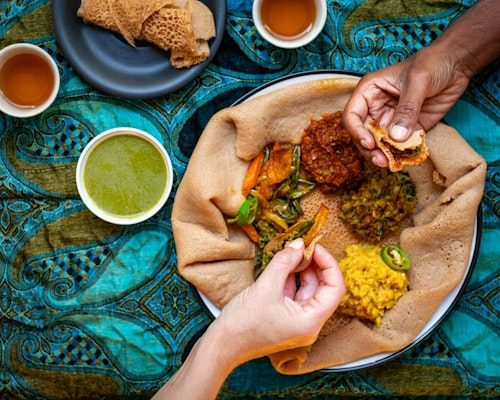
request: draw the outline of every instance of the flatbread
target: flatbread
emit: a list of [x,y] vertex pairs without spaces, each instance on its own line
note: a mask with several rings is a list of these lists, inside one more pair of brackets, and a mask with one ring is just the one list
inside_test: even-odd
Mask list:
[[81,0],[80,6],[77,11],[77,16],[83,18],[84,22],[100,26],[103,28],[111,30],[121,34],[130,45],[135,47],[135,41],[140,35],[144,22],[153,14],[164,7],[169,8],[180,8],[175,0],[151,0],[147,1],[141,0]]
[[176,68],[188,67],[192,65],[198,64],[206,60],[210,55],[210,50],[208,40],[216,35],[214,20],[211,12],[207,6],[201,2],[196,0],[193,0],[191,6],[191,19],[195,41],[195,47],[192,49],[172,49],[170,60],[171,64]]
[[[354,79],[324,79],[295,84],[219,112],[212,117],[205,128],[193,153],[177,192],[173,207],[172,222],[180,274],[204,294],[217,307],[222,308],[239,292],[254,282],[253,270],[256,254],[255,246],[238,227],[226,223],[225,216],[234,216],[244,199],[241,193],[242,182],[250,161],[267,144],[276,141],[283,143],[297,143],[312,119],[319,119],[323,114],[343,110],[359,80]],[[484,188],[486,163],[461,137],[455,129],[440,123],[425,134],[429,156],[424,163],[406,168],[417,188],[417,211],[408,225],[392,239],[405,249],[414,265],[409,272],[410,290],[401,297],[393,308],[385,313],[381,327],[377,328],[356,318],[347,318],[334,313],[323,329],[317,341],[311,346],[270,354],[269,358],[277,371],[287,374],[298,374],[343,364],[386,351],[397,351],[408,345],[422,329],[446,296],[460,282],[468,265],[477,210]],[[347,245],[358,242],[333,211],[339,199],[316,190],[301,201],[307,215],[313,216],[322,202],[330,209],[320,242],[338,259],[343,258],[343,251]]]
[[214,18],[210,9],[199,0],[82,0],[76,14],[84,20],[84,21],[121,34],[131,46],[135,47],[137,40],[145,40],[166,51],[170,51],[171,65],[176,68],[188,67],[205,61],[210,55],[208,40],[216,35]]
[[319,235],[313,238],[312,242],[308,245],[307,244],[303,252],[303,258],[299,265],[295,268],[293,272],[296,273],[300,272],[308,268],[310,265],[312,261],[315,247],[316,243],[317,243],[321,240],[322,236],[320,233]]
[[196,48],[194,30],[191,24],[191,11],[187,8],[171,8],[163,7],[152,14],[145,22],[140,34],[139,38],[153,43],[160,48],[166,51],[172,50],[183,51],[194,51]]
[[381,125],[376,120],[372,120],[367,123],[367,128],[373,135],[378,148],[380,148],[387,158],[389,162],[389,169],[393,172],[400,171],[406,165],[416,165],[425,161],[429,155],[425,140],[425,130],[419,130],[413,131],[408,139],[403,142],[399,142],[392,140],[388,133],[387,128]]

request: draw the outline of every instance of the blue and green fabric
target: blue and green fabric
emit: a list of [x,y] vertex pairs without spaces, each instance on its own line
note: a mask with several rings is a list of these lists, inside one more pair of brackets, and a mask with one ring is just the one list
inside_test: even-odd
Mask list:
[[[472,4],[473,0],[430,0],[424,1],[376,0],[328,0],[329,15],[323,32],[313,43],[296,50],[281,50],[260,39],[251,18],[251,0],[228,0],[224,39],[212,63],[195,80],[171,94],[148,100],[127,99],[109,95],[89,85],[76,73],[59,48],[53,30],[50,0],[1,0],[0,5],[0,48],[15,42],[31,42],[50,52],[61,72],[61,92],[52,107],[35,118],[19,119],[0,114],[0,399],[147,399],[176,372],[194,343],[211,321],[190,286],[178,275],[170,217],[175,192],[201,132],[212,115],[260,85],[295,72],[329,69],[366,73],[400,61],[432,41]],[[500,67],[497,61],[475,78],[468,89],[446,117],[446,122],[455,127],[488,163],[487,180],[482,205],[481,245],[472,276],[447,319],[430,336],[393,361],[367,369],[338,373],[318,372],[297,376],[286,376],[276,373],[266,358],[244,363],[229,376],[219,395],[219,399],[255,399],[406,398],[500,398],[500,284],[498,268],[500,263]],[[162,142],[170,154],[175,171],[173,192],[166,206],[152,219],[134,226],[114,226],[95,218],[79,199],[74,178],[76,163],[82,148],[98,133],[114,126],[132,126],[150,132]]]

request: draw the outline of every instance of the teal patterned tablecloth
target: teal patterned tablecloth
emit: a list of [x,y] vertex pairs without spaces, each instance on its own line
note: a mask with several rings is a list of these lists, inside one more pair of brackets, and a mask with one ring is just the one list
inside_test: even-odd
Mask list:
[[[111,96],[85,83],[68,63],[54,35],[50,0],[0,0],[0,48],[15,42],[31,42],[47,50],[57,63],[61,74],[60,92],[54,105],[37,117],[19,120],[0,113],[0,399],[147,399],[178,369],[191,347],[211,321],[199,303],[191,287],[178,274],[170,218],[175,193],[198,138],[210,117],[254,88],[277,78],[301,71],[332,69],[365,73],[402,60],[437,37],[447,26],[474,2],[466,0],[401,1],[397,0],[328,0],[329,15],[323,33],[311,44],[297,50],[280,50],[260,39],[251,18],[251,0],[228,0],[225,32],[218,54],[200,76],[180,90],[151,100],[134,100]],[[267,359],[258,359],[238,367],[225,382],[219,399],[309,399],[435,396],[465,398],[500,398],[500,244],[500,65],[498,61],[478,75],[446,118],[488,162],[486,187],[481,205],[482,215],[481,243],[476,265],[466,288],[441,326],[417,346],[388,363],[366,369],[340,373],[317,372],[298,376],[283,376],[274,371]],[[173,192],[167,204],[154,218],[135,226],[115,226],[98,220],[86,208],[78,196],[74,177],[77,159],[83,148],[99,132],[117,126],[132,126],[150,132],[164,144],[171,157],[175,171]]]

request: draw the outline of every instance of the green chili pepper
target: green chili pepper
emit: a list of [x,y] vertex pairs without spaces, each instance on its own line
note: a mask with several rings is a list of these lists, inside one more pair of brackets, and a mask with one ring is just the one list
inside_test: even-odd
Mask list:
[[295,187],[287,196],[290,199],[298,199],[305,195],[309,193],[314,189],[316,185],[314,182],[301,178],[299,178]]
[[238,211],[238,214],[235,220],[236,223],[240,226],[248,225],[253,223],[257,214],[258,206],[258,198],[254,197],[248,197],[243,203]]
[[270,201],[269,203],[279,216],[288,224],[294,224],[298,219],[300,215],[294,207],[293,203],[280,198],[277,198]]
[[296,211],[298,215],[303,215],[304,213],[304,212],[301,206],[300,202],[300,198],[298,199],[293,199],[291,200],[291,204]]
[[292,240],[301,237],[305,235],[314,223],[313,221],[309,220],[304,220],[306,221],[302,221],[293,233],[292,236]]
[[300,166],[301,155],[300,150],[300,145],[296,145],[293,147],[292,158],[292,172],[291,177],[292,183],[295,187],[297,185],[299,180]]
[[409,258],[405,251],[397,246],[393,245],[385,245],[381,250],[381,256],[383,260],[391,269],[395,270],[402,271],[410,269],[411,265]]
[[282,198],[287,197],[290,192],[294,187],[295,186],[293,183],[291,178],[287,178],[287,179],[278,185],[274,191],[273,194],[272,198]]

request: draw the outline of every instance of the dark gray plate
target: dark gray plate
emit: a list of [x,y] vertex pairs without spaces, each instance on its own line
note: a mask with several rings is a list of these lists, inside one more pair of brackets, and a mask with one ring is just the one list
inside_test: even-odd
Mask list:
[[169,53],[147,43],[139,43],[135,48],[129,45],[119,34],[86,23],[76,15],[81,0],[52,0],[52,13],[56,39],[64,55],[75,70],[84,80],[99,89],[110,94],[128,98],[152,98],[167,94],[181,88],[197,77],[207,66],[219,48],[224,31],[226,15],[226,0],[202,0],[210,9],[214,16],[216,28],[216,37],[209,42],[211,53],[210,57],[202,63],[189,68],[177,69],[172,67],[169,61]]

